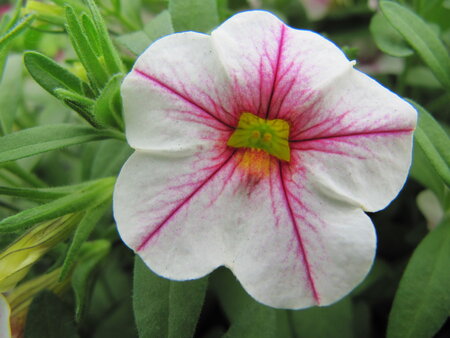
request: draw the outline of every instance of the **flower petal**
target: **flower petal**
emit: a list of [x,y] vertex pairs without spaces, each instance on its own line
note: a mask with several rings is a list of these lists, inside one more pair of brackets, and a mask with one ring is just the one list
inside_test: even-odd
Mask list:
[[210,37],[201,33],[187,32],[168,36],[156,41],[139,57],[131,73],[125,78],[121,88],[124,106],[127,140],[134,149],[159,150],[172,150],[195,149],[209,140],[212,132],[216,134],[223,130],[228,131],[238,118],[234,116],[229,81],[211,45]]
[[[257,300],[271,306],[283,308],[302,308],[314,305],[328,305],[346,294],[360,282],[370,268],[375,250],[375,237],[373,227],[368,217],[358,208],[345,202],[338,202],[319,191],[302,190],[302,195],[298,194],[296,185],[292,186],[293,174],[286,165],[284,177],[280,169],[280,162],[271,157],[268,175],[256,176],[241,164],[245,150],[228,150],[221,154],[211,154],[203,158],[159,158],[137,153],[130,158],[119,177],[114,198],[114,212],[122,239],[141,256],[151,269],[164,277],[179,280],[198,278],[223,264],[232,270],[248,292]],[[324,203],[329,203],[330,207],[324,208]]]
[[308,108],[298,112],[297,116],[291,117],[296,121],[290,144],[293,152],[300,152],[298,162],[315,177],[317,184],[338,197],[361,207],[367,211],[376,211],[385,207],[398,193],[406,180],[411,161],[412,147],[412,136],[416,121],[416,112],[412,106],[359,71],[351,70],[335,80],[332,86]]
[[220,151],[201,152],[188,157],[172,157],[154,156],[136,151],[128,160],[119,175],[114,193],[114,214],[120,235],[125,243],[139,254],[148,265],[157,273],[172,279],[191,279],[201,277],[223,263],[224,248],[221,244],[222,226],[225,220],[232,215],[225,215],[227,211],[210,207],[226,184],[226,179],[229,174],[233,151],[225,148]]
[[4,296],[0,293],[0,338],[11,338],[10,319],[10,308],[8,303]]
[[293,29],[287,26],[271,13],[263,11],[250,11],[241,13],[230,18],[212,33],[211,37],[216,50],[233,83],[236,99],[239,103],[241,111],[247,111],[271,119],[276,119],[282,110],[285,116],[290,112],[291,108],[311,99],[315,89],[320,87],[348,69],[352,65],[341,51],[333,43],[319,35],[310,31]]

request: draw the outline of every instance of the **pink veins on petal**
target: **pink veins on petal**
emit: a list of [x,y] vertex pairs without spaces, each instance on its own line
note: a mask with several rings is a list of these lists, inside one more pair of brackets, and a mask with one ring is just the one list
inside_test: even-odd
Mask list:
[[[415,112],[407,103],[365,75],[354,69],[341,51],[329,41],[312,32],[292,29],[267,12],[253,11],[234,16],[208,36],[190,32],[172,35],[158,41],[141,56],[122,86],[128,136],[137,150],[122,170],[115,191],[114,210],[120,233],[125,242],[140,254],[149,267],[162,276],[181,280],[201,277],[220,265],[229,267],[253,297],[268,305],[285,308],[301,308],[332,303],[344,296],[364,278],[370,268],[375,252],[375,235],[371,222],[361,209],[375,211],[385,207],[400,190],[406,178],[411,158],[411,138],[416,122]],[[267,120],[281,119],[289,124],[290,161],[280,160],[260,149],[234,148],[226,145],[243,113],[250,113]]]

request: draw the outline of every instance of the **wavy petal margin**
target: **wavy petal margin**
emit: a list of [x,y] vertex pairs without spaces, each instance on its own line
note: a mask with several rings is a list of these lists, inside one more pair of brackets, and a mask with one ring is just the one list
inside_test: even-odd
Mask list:
[[[141,56],[123,84],[127,138],[136,151],[125,164],[118,178],[114,194],[114,214],[120,234],[125,243],[142,257],[146,264],[159,275],[176,280],[184,280],[202,277],[222,265],[229,267],[249,293],[260,302],[274,307],[298,309],[316,305],[329,305],[347,294],[368,274],[375,255],[376,237],[372,223],[363,210],[374,211],[385,207],[398,193],[405,181],[411,161],[412,135],[416,121],[416,112],[411,106],[394,94],[355,69],[353,65],[334,44],[314,33],[290,28],[268,12],[252,11],[234,15],[209,36],[190,32],[171,35],[156,42]],[[261,151],[227,147],[226,143],[244,111],[269,119],[282,118],[290,124],[291,161],[281,161]]]

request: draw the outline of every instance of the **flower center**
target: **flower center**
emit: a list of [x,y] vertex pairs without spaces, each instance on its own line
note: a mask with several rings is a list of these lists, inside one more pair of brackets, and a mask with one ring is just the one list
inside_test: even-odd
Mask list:
[[226,144],[231,147],[240,148],[261,149],[281,160],[288,161],[290,160],[290,151],[288,139],[289,137],[289,124],[285,121],[280,119],[268,120],[260,118],[252,113],[244,112],[241,116],[237,127]]

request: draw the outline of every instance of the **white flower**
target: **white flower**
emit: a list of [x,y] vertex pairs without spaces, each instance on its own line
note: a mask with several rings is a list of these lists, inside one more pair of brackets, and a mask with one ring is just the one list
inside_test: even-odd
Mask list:
[[122,87],[128,143],[136,150],[121,170],[114,193],[114,213],[120,234],[125,243],[139,254],[148,266],[159,275],[176,280],[200,278],[220,266],[229,267],[247,291],[259,302],[278,308],[302,308],[333,303],[349,293],[368,273],[375,255],[376,237],[372,222],[364,212],[381,210],[398,194],[406,179],[411,159],[412,135],[416,122],[416,112],[409,104],[358,70],[333,43],[310,31],[291,29],[267,11],[250,11],[233,16],[209,35],[189,32],[175,34],[162,38],[150,46],[138,60]]

